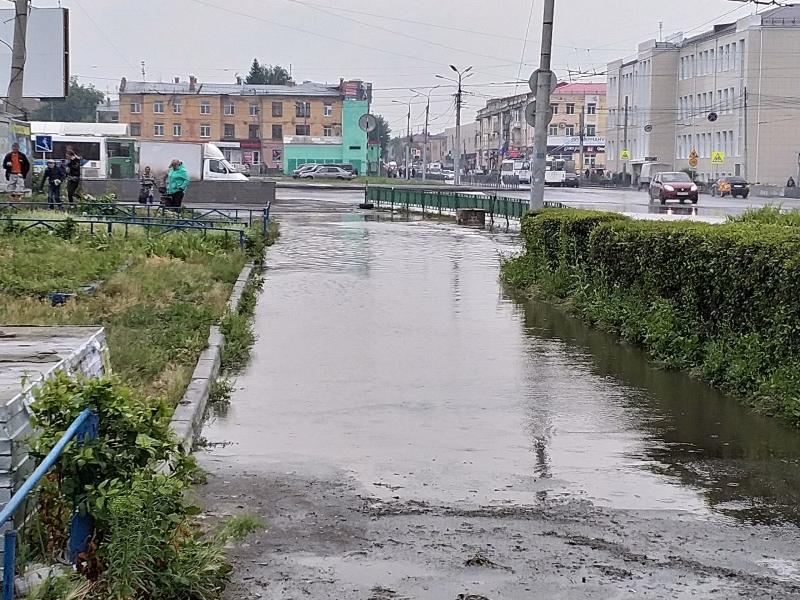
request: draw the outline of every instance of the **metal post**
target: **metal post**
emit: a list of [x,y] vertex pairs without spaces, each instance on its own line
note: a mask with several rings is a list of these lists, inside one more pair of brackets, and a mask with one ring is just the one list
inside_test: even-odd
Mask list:
[[14,0],[15,6],[15,21],[10,82],[9,82],[7,102],[14,114],[22,114],[24,71],[26,60],[26,43],[29,0]]
[[429,125],[430,103],[430,93],[427,99],[426,112],[423,149],[422,180],[425,181],[426,179],[427,163],[428,158],[427,153]]
[[536,101],[537,106],[534,133],[534,154],[532,162],[532,178],[530,202],[530,209],[542,208],[544,204],[544,197],[548,125],[547,118],[549,114],[550,92],[551,81],[550,76],[555,0],[545,0],[543,19],[542,39],[539,76],[537,84]]
[[[623,141],[623,150],[628,152],[628,123],[629,101],[629,97],[625,96],[624,113]],[[624,186],[627,174],[627,161],[623,161],[623,184]]]
[[407,133],[408,139],[406,151],[406,160],[405,179],[408,180],[410,179],[410,146],[413,141],[413,138],[410,127],[411,111],[411,101],[413,98],[409,100],[408,104],[407,123]]
[[582,175],[584,168],[584,127],[585,129],[584,119],[585,103],[581,110],[579,118],[579,141],[580,147],[578,175],[579,177]]
[[743,91],[744,109],[744,146],[743,150],[744,160],[744,168],[743,177],[748,181],[748,164],[749,160],[748,149],[748,102],[747,88],[745,87]]
[[2,600],[14,600],[15,557],[16,541],[16,531],[5,532],[4,541],[3,569]]
[[461,114],[462,92],[462,73],[458,72],[458,86],[456,98],[456,134],[454,151],[455,150],[454,158],[455,162],[454,167],[454,185],[459,186],[461,181],[460,174],[461,152],[460,144],[461,136]]

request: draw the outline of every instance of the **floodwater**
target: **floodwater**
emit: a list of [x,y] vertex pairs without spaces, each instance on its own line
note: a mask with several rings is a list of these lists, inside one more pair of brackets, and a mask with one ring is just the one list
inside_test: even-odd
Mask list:
[[230,407],[207,424],[203,434],[211,444],[206,459],[256,472],[260,469],[310,475],[334,471],[349,473],[371,496],[453,504],[535,504],[545,499],[583,499],[611,508],[675,510],[761,522],[800,522],[800,435],[772,419],[755,416],[732,399],[687,376],[656,369],[641,350],[622,344],[613,336],[589,328],[553,306],[512,296],[498,281],[499,257],[515,251],[518,242],[514,235],[463,229],[448,223],[392,221],[386,216],[356,214],[346,204],[295,201],[275,206],[283,237],[268,251],[266,281],[256,312],[257,341],[249,368],[238,378]]

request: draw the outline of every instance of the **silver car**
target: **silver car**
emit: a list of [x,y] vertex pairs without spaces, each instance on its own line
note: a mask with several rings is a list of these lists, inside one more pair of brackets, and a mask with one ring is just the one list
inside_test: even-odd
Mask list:
[[293,171],[292,175],[294,179],[299,178],[302,173],[308,172],[316,169],[322,165],[314,163],[308,163],[302,165]]
[[356,175],[339,167],[333,166],[319,166],[316,169],[300,173],[299,177],[303,179],[326,179],[349,180],[355,179]]

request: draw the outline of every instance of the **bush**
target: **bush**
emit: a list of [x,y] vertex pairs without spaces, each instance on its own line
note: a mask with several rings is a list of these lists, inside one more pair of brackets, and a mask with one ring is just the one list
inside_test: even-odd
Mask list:
[[504,264],[503,275],[510,284],[520,287],[533,285],[544,295],[568,300],[587,321],[600,324],[645,347],[656,360],[669,367],[696,370],[710,382],[750,399],[756,406],[800,425],[800,274],[800,230],[795,229],[796,217],[776,215],[773,209],[762,210],[725,225],[684,222],[635,221],[616,215],[571,210],[545,211],[528,214],[523,220],[525,254]]

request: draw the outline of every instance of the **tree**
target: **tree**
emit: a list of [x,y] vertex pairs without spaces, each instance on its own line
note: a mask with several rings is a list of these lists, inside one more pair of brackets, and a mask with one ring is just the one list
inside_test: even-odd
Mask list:
[[381,149],[381,156],[384,157],[386,156],[390,140],[391,140],[391,128],[385,118],[380,115],[374,115],[377,122],[376,128],[368,134],[369,141],[380,145]]
[[252,85],[286,85],[291,78],[287,70],[278,65],[261,65],[258,60],[254,59],[249,72],[244,81],[245,84]]
[[55,100],[45,103],[39,108],[31,113],[30,119],[34,121],[82,122],[95,122],[97,108],[104,100],[104,94],[91,85],[85,86],[78,83],[77,78],[72,77],[70,81],[68,96],[63,100]]

